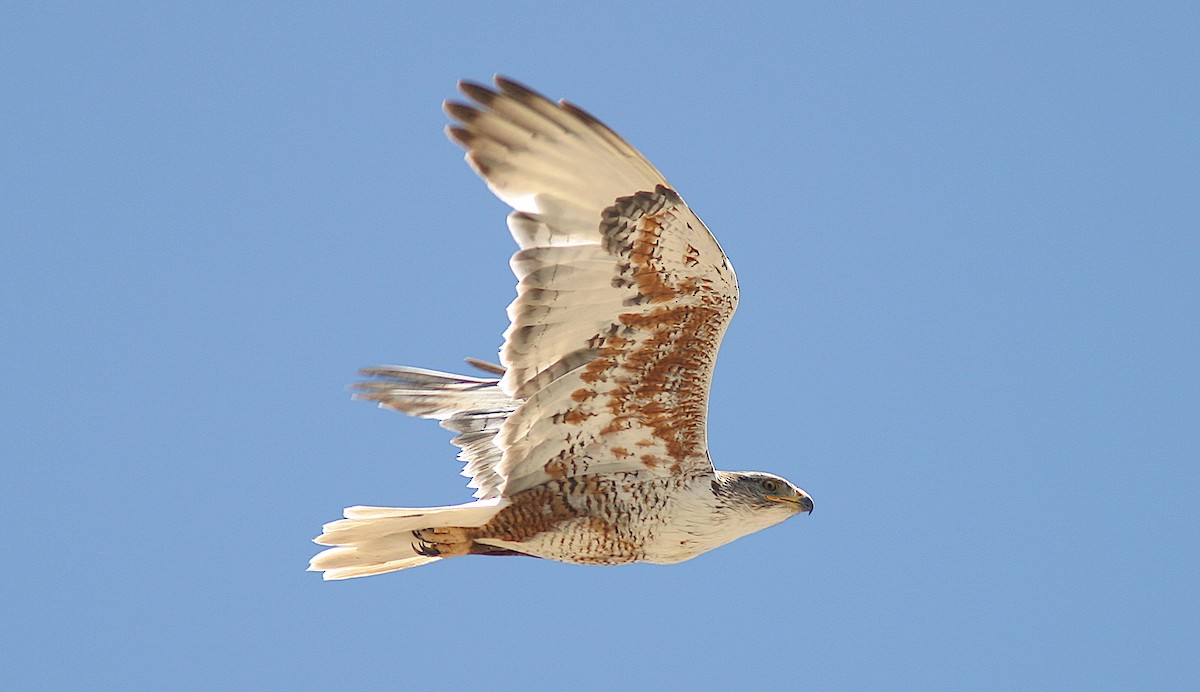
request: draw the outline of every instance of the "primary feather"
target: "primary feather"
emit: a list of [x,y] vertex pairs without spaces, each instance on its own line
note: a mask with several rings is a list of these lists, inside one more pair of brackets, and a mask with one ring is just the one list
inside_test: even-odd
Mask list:
[[478,378],[398,366],[368,369],[356,396],[410,415],[437,419],[451,431],[478,501],[464,505],[424,509],[349,508],[345,519],[327,524],[317,543],[334,546],[315,557],[310,568],[336,579],[402,569],[445,557],[469,554],[524,554],[577,563],[677,562],[811,508],[807,494],[777,476],[715,472],[707,453],[706,406],[718,347],[739,300],[735,274],[715,238],[658,171],[631,146],[592,116],[567,102],[554,103],[516,82],[497,76],[495,89],[472,83],[459,84],[469,103],[447,103],[446,112],[458,122],[446,129],[450,137],[467,148],[466,159],[498,197],[513,207],[507,225],[519,248],[509,262],[518,281],[498,366],[484,366],[496,378]]

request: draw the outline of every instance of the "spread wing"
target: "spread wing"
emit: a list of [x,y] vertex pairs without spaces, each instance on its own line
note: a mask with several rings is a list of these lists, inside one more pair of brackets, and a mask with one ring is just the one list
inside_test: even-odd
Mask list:
[[515,209],[507,223],[520,248],[511,259],[519,296],[508,308],[510,323],[500,355],[505,371],[498,387],[518,405],[496,431],[493,443],[501,452],[493,471],[503,480],[502,493],[508,496],[551,480],[587,474],[656,469],[665,474],[712,472],[705,438],[707,399],[719,343],[738,302],[735,273],[711,233],[649,162],[621,138],[589,114],[566,102],[555,103],[512,81],[497,76],[496,90],[464,82],[459,87],[474,104],[448,103],[445,110],[460,123],[448,127],[449,136],[468,149],[466,158],[497,196]]

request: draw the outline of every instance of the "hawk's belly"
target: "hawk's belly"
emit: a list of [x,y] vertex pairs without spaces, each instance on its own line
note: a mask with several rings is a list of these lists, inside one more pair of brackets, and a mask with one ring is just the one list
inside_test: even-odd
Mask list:
[[570,563],[604,565],[638,562],[671,563],[683,561],[737,538],[742,532],[727,536],[729,527],[712,493],[710,480],[702,478],[656,477],[642,478],[632,473],[619,476],[579,477],[548,483],[512,496],[512,504],[496,515],[489,523],[471,532],[475,542],[504,548],[539,557]]

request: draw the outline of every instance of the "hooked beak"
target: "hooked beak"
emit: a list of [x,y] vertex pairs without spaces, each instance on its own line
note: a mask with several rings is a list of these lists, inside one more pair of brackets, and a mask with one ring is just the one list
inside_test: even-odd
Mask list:
[[791,504],[795,505],[798,512],[806,512],[811,514],[813,510],[813,503],[811,497],[805,494],[794,497],[767,496],[768,499],[773,501]]

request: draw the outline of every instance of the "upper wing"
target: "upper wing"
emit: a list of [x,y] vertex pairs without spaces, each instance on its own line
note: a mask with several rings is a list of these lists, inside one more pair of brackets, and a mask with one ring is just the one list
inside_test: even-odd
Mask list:
[[520,404],[501,426],[494,441],[503,454],[495,471],[504,479],[503,494],[510,495],[548,481],[586,474],[652,468],[668,473],[710,471],[705,434],[708,390],[719,344],[737,303],[736,275],[713,236],[649,162],[597,119],[567,102],[556,104],[516,83],[497,76],[497,90],[463,82],[459,87],[476,105],[448,103],[445,110],[461,124],[447,128],[449,136],[467,148],[466,158],[495,194],[515,209],[507,223],[520,248],[510,262],[518,281],[518,297],[507,309],[511,321],[500,356],[506,370],[499,387]]

